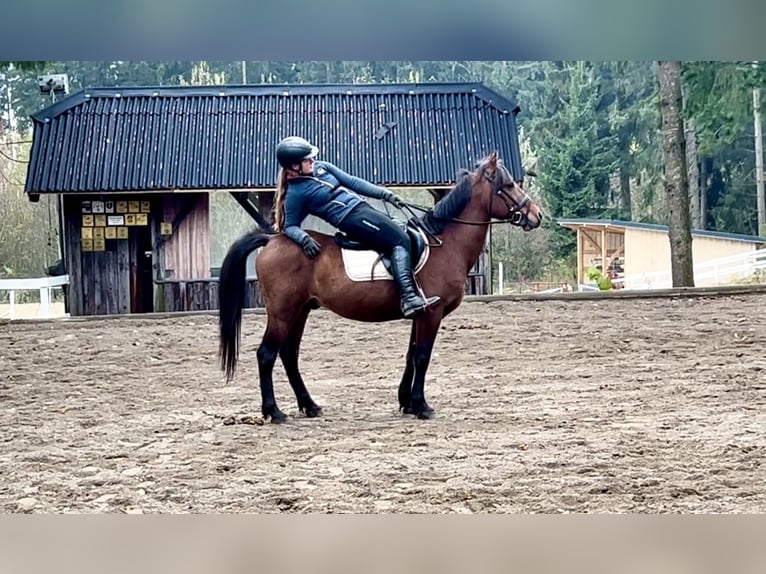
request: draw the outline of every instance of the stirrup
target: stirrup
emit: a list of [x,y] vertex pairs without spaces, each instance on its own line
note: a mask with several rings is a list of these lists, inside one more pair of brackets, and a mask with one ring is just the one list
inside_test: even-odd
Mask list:
[[411,307],[405,310],[404,305],[402,305],[402,312],[405,318],[409,319],[414,317],[426,311],[430,307],[438,303],[442,299],[438,296],[433,296],[425,298],[421,296],[418,296],[424,303],[417,306]]

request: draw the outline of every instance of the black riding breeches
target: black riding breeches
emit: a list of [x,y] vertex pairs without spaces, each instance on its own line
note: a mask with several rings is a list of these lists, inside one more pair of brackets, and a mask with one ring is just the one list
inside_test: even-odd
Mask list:
[[410,241],[408,236],[402,228],[387,215],[365,203],[361,203],[352,210],[338,225],[338,229],[347,235],[351,239],[369,245],[373,250],[388,255],[396,245],[404,246],[409,252],[410,246]]

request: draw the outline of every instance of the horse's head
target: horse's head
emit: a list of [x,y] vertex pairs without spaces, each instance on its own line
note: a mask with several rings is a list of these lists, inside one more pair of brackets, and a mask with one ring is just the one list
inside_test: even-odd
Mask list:
[[489,198],[488,207],[488,212],[491,217],[508,221],[526,231],[530,231],[541,226],[543,215],[541,208],[534,202],[530,198],[499,159],[497,152],[492,152],[487,158],[480,163],[475,174],[475,187],[481,188],[481,194],[488,193]]

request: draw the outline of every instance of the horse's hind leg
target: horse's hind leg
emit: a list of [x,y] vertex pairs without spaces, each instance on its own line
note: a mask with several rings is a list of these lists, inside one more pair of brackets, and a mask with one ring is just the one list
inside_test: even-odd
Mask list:
[[414,320],[412,323],[411,333],[406,356],[406,363],[404,372],[398,390],[398,399],[401,410],[408,414],[412,414],[410,410],[410,402],[414,371],[415,370],[414,355],[416,339],[416,324]]
[[434,410],[427,404],[424,393],[425,376],[429,365],[434,344],[442,317],[433,313],[427,313],[415,320],[416,328],[416,338],[413,361],[415,370],[410,400],[410,412],[423,420],[433,418]]
[[295,394],[300,411],[308,417],[316,417],[322,413],[322,408],[314,402],[307,389],[300,373],[298,365],[299,349],[307,319],[311,309],[308,305],[301,310],[291,327],[287,337],[282,346],[279,353],[284,366],[290,384]]
[[277,423],[286,421],[286,415],[277,407],[273,386],[273,368],[280,349],[288,335],[289,323],[269,315],[265,332],[257,352],[259,368],[260,386],[262,401],[262,411],[264,418],[270,418],[272,422]]

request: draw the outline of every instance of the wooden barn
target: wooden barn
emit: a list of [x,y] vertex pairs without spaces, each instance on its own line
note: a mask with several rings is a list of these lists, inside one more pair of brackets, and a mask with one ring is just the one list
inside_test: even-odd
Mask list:
[[[302,135],[319,145],[323,158],[352,173],[393,190],[419,188],[437,200],[454,182],[457,173],[496,148],[517,178],[523,177],[515,117],[519,108],[481,84],[292,85],[94,88],[78,92],[33,115],[34,132],[25,190],[32,202],[45,193],[60,196],[63,273],[70,275],[66,306],[71,315],[113,314],[217,308],[217,283],[210,259],[210,198],[212,193],[229,193],[259,226],[269,226],[277,167],[274,157],[275,144],[286,135]],[[487,293],[489,265],[486,254],[471,274],[466,288],[469,293]],[[257,279],[250,280],[251,306],[260,305]]]
[[[606,269],[618,288],[662,288],[671,286],[671,264],[668,226],[664,225],[615,220],[581,219],[559,219],[558,224],[577,233],[578,284],[588,283],[586,273],[589,268]],[[694,229],[691,234],[696,286],[714,286],[745,278],[753,269],[752,264],[758,265],[765,252],[759,251],[766,243],[766,238],[730,233]]]

